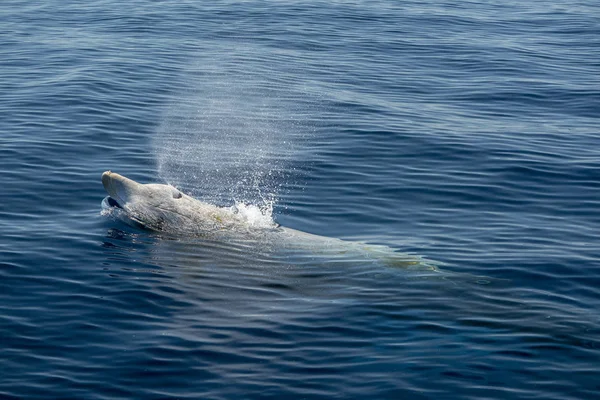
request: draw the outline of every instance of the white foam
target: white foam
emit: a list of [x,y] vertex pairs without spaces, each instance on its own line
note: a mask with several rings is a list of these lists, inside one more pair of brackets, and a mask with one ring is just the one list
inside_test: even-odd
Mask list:
[[254,228],[271,228],[277,225],[273,219],[273,202],[267,202],[265,206],[261,207],[251,204],[247,204],[240,202],[229,208],[231,211],[241,217],[248,226]]

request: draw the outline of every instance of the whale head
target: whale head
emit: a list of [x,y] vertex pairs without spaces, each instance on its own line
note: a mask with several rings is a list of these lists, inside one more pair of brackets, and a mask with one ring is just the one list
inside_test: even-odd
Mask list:
[[[173,186],[165,184],[142,184],[117,173],[107,171],[102,174],[102,183],[109,196],[103,200],[102,207],[118,218],[131,225],[158,231],[196,235],[219,232],[245,232],[251,230],[276,228],[278,225],[268,216],[260,214],[261,218],[256,218],[255,213],[243,212],[237,207],[220,207],[198,200],[183,193]],[[240,204],[242,211],[249,211],[255,208]]]
[[134,205],[143,203],[147,206],[162,207],[166,207],[167,209],[176,208],[175,201],[182,199],[184,195],[177,189],[171,185],[157,184],[141,184],[133,180],[111,171],[107,171],[102,174],[102,181],[103,185],[110,197],[109,201],[112,205],[120,208],[127,209]]
[[107,207],[114,207],[122,210],[126,217],[136,223],[153,230],[164,230],[167,224],[176,224],[183,225],[188,224],[205,210],[204,204],[184,194],[173,186],[164,184],[142,184],[114,172],[107,171],[102,174],[102,182],[104,187],[109,195],[103,203]]

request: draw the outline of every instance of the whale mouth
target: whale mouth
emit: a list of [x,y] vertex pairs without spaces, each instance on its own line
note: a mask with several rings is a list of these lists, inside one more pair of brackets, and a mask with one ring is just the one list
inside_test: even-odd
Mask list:
[[112,197],[108,196],[106,200],[107,203],[109,207],[111,207],[123,209],[123,207]]
[[132,195],[140,191],[142,185],[130,179],[116,173],[109,171],[107,171],[102,174],[102,183],[109,196],[106,201],[106,206],[111,207],[119,208],[123,209]]

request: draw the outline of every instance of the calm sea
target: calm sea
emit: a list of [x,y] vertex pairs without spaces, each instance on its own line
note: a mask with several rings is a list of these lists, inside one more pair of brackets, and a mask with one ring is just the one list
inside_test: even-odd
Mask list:
[[[600,4],[596,1],[244,1],[4,1],[0,14],[0,399],[122,399],[145,398],[212,399],[600,399]],[[311,251],[269,251],[203,238],[169,236],[133,228],[101,214],[101,172],[110,169],[145,183],[167,182],[205,201],[225,207],[242,202],[273,209],[273,217],[279,224],[319,235],[385,246],[438,268],[440,272],[386,265],[373,259]]]

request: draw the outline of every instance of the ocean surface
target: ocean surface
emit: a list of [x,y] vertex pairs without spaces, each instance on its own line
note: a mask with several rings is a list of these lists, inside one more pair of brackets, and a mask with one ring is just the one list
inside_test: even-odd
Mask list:
[[[256,1],[5,1],[0,8],[0,393],[1,399],[176,399],[600,399],[600,4],[596,1]],[[106,194],[99,177],[108,169],[145,183],[170,183],[189,195],[218,206],[253,205],[280,225],[322,236],[379,246],[412,261],[399,265],[353,252],[257,245],[211,237],[174,235],[134,228],[102,212],[101,203]]]

